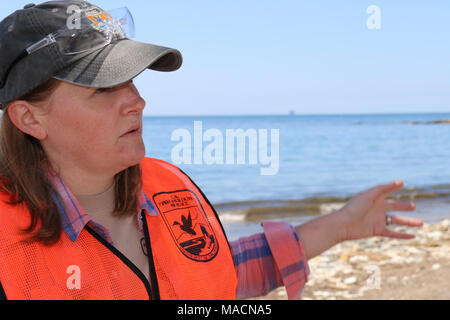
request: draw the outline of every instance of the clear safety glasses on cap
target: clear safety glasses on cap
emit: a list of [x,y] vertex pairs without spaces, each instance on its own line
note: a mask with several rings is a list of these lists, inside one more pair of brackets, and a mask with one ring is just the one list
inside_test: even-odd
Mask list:
[[51,44],[56,43],[60,51],[64,55],[73,55],[97,50],[109,44],[113,41],[128,38],[133,38],[135,35],[135,28],[132,15],[126,7],[115,9],[97,13],[92,13],[80,12],[80,17],[71,20],[63,27],[57,31],[48,35],[44,38],[26,49],[29,55]]

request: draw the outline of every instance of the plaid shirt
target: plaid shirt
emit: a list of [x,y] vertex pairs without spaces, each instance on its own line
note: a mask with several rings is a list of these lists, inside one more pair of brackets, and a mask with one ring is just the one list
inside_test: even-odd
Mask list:
[[[303,248],[294,228],[288,224],[271,222],[263,224],[264,233],[240,239],[231,243],[231,252],[237,276],[238,283],[236,295],[240,299],[261,296],[280,286],[285,285],[289,299],[300,299],[303,288],[307,280],[309,269]],[[75,241],[83,229],[87,224],[114,246],[108,228],[96,222],[87,214],[78,201],[59,176],[50,174],[48,178],[53,187],[60,197],[63,203],[59,201],[57,197],[53,194],[61,213],[63,230],[71,241]],[[142,222],[139,218],[139,214],[143,209],[148,215],[157,216],[158,212],[143,190],[138,197],[138,209],[137,218],[140,231],[143,232]]]

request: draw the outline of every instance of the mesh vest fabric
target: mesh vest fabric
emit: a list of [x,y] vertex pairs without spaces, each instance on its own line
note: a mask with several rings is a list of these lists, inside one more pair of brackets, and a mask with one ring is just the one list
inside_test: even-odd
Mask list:
[[[214,210],[188,177],[175,167],[161,161],[152,159],[144,159],[142,163],[143,177],[143,187],[158,209],[158,217],[146,216],[150,241],[161,299],[235,299],[237,281],[234,267],[227,241]],[[29,217],[28,210],[22,206],[11,206],[7,204],[8,196],[3,194],[0,197],[0,282],[8,299],[22,299],[45,300],[49,299],[104,300],[126,300],[149,299],[150,293],[149,284],[135,266],[116,250],[110,248],[85,227],[77,239],[73,243],[63,232],[57,244],[48,247],[36,242],[24,242],[24,235],[19,231],[28,225]],[[181,205],[172,210],[167,210],[167,199],[177,199],[177,196],[186,196],[185,206]],[[188,221],[187,212],[191,212],[191,230],[188,229]],[[168,223],[176,220],[180,224]]]
[[[45,246],[36,242],[32,243],[23,241],[23,236],[17,228],[18,223],[5,223],[5,214],[1,214],[2,235],[0,241],[0,279],[6,295],[8,299],[22,300],[125,300],[148,299],[148,294],[144,284],[126,264],[90,234],[87,230],[83,230],[76,242],[72,242],[64,233],[58,243],[50,247]],[[25,215],[26,211],[12,208],[7,214]],[[0,210],[4,211],[4,205]]]

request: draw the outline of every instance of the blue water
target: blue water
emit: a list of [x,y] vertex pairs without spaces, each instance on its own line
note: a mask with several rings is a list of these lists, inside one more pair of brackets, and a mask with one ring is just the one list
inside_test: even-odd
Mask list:
[[[403,178],[406,186],[427,186],[450,183],[450,125],[407,124],[416,121],[423,122],[442,119],[450,119],[450,114],[360,115],[288,116],[159,117],[147,117],[144,121],[144,139],[148,156],[162,159],[171,162],[171,151],[179,143],[171,140],[172,132],[177,129],[187,129],[194,137],[194,121],[202,121],[204,131],[213,128],[218,129],[225,136],[225,129],[279,129],[279,170],[276,175],[266,176],[260,174],[261,164],[253,165],[208,165],[182,164],[178,166],[189,175],[201,188],[213,204],[226,202],[277,199],[298,199],[313,196],[326,196],[330,195],[343,196],[353,194],[377,184]],[[204,142],[202,146],[207,146],[209,142]]]

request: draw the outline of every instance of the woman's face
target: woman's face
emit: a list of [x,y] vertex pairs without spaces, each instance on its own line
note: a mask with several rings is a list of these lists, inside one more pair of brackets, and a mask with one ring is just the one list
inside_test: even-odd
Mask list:
[[76,165],[89,171],[115,174],[129,167],[140,163],[145,154],[145,148],[142,137],[142,115],[145,103],[131,80],[127,83],[107,89],[98,89],[79,86],[64,82],[60,84],[50,97],[45,111],[37,117],[46,131],[46,139],[41,140],[44,149],[52,162]]

